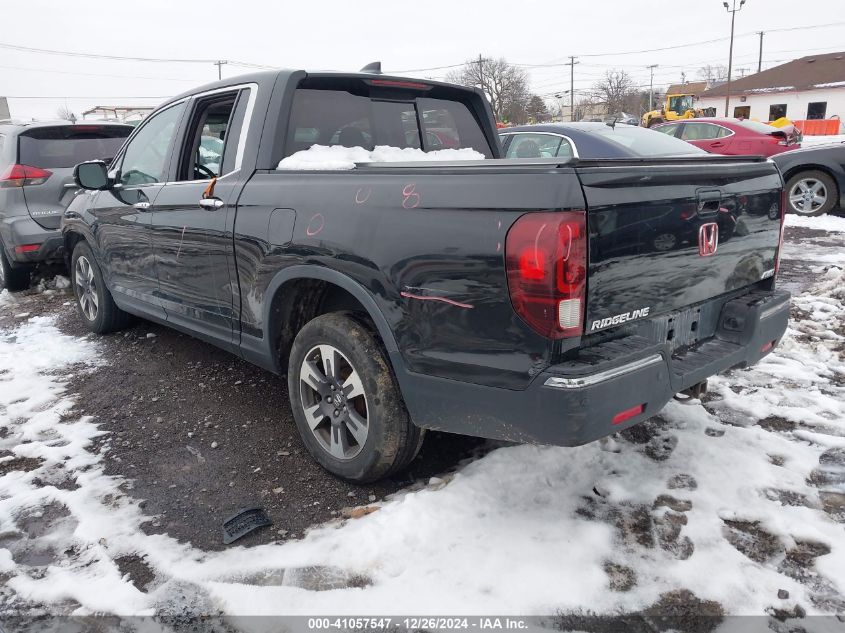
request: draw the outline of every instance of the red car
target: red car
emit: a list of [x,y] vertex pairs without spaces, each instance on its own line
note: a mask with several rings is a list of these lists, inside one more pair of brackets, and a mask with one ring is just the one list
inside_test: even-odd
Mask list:
[[656,125],[650,128],[686,141],[708,152],[726,155],[762,155],[767,157],[783,152],[800,148],[800,132],[792,125],[779,128],[755,121],[730,118],[698,118]]

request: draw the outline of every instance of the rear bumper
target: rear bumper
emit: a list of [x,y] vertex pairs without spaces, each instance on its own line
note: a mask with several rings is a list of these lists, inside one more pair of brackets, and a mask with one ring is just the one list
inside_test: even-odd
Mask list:
[[[716,374],[732,368],[752,366],[775,347],[786,330],[789,311],[789,293],[756,291],[722,304],[715,335],[683,353],[673,353],[669,344],[634,335],[589,347],[589,360],[552,366],[539,374],[524,391],[508,390],[431,377],[400,376],[400,382],[412,419],[420,426],[450,432],[510,441],[568,446],[581,445],[631,426],[657,414],[674,395]],[[621,412],[641,407],[643,411],[615,425],[612,420]]]
[[[11,263],[25,265],[48,261],[59,261],[63,259],[64,246],[62,237],[59,229],[45,229],[28,216],[15,216],[3,220],[2,235],[7,255]],[[21,252],[18,247],[36,245],[38,249]]]

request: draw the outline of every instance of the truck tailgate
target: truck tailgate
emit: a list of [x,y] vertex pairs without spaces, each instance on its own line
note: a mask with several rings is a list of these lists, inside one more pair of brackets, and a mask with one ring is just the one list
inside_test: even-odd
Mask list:
[[671,312],[750,285],[773,275],[780,235],[782,182],[774,163],[755,158],[708,157],[691,159],[682,158],[658,161],[606,161],[601,164],[582,163],[577,168],[588,207],[589,265],[585,333],[592,333],[640,318]]

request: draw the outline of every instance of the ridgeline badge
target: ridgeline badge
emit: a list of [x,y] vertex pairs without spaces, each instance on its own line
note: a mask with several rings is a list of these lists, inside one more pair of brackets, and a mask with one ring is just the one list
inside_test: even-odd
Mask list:
[[593,321],[590,328],[591,332],[600,329],[621,324],[625,322],[648,316],[650,311],[650,307],[646,307],[610,317]]

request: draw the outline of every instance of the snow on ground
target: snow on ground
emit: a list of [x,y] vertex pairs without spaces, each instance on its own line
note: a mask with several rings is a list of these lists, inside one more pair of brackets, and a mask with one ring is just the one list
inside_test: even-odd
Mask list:
[[830,143],[841,143],[845,142],[845,135],[810,136],[805,135],[802,140],[802,147],[806,147],[829,144]]
[[361,147],[327,146],[315,144],[308,149],[297,152],[285,158],[278,164],[277,169],[309,170],[345,170],[354,169],[357,163],[388,162],[432,161],[485,160],[484,155],[471,149],[446,149],[427,152],[412,148],[399,148],[388,146],[377,146],[372,150],[367,150]]
[[830,214],[826,214],[818,217],[808,217],[795,214],[787,214],[785,221],[786,226],[802,227],[834,233],[845,233],[845,216],[839,216]]
[[[576,448],[501,446],[456,473],[389,500],[363,518],[323,525],[297,541],[210,553],[141,530],[144,512],[125,491],[132,482],[104,474],[101,456],[92,451],[90,441],[103,431],[88,418],[69,415],[73,397],[62,389],[68,372],[95,371],[97,342],[62,335],[48,317],[34,317],[0,333],[0,572],[0,613],[257,614],[549,614],[557,611],[630,612],[654,603],[663,592],[686,588],[702,599],[718,601],[730,614],[762,614],[773,607],[792,609],[798,602],[810,613],[845,612],[845,362],[843,358],[845,307],[845,252],[837,265],[820,266],[815,288],[795,298],[795,318],[780,348],[755,367],[713,380],[711,396],[705,403],[669,404],[660,417],[607,440]],[[144,558],[156,579],[141,592],[115,562],[131,554]],[[788,590],[789,599],[778,599],[778,590]]]

